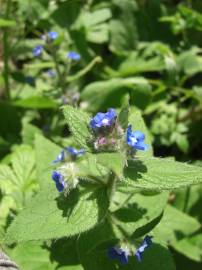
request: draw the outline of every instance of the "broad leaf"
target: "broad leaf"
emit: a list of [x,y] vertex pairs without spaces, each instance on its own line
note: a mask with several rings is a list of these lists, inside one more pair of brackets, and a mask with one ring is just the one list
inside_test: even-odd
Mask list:
[[145,96],[150,96],[151,92],[151,89],[149,84],[146,79],[145,79],[141,77],[133,77],[129,78],[116,78],[105,81],[100,81],[94,82],[86,86],[82,92],[81,97],[82,99],[87,101],[90,105],[90,109],[96,111],[100,109],[100,108],[105,109],[109,107],[117,107],[121,106],[121,97],[125,95],[125,94],[129,92],[133,93],[138,92],[138,89],[143,87],[147,90],[145,91],[140,90],[139,97],[141,102],[141,98],[145,100]]
[[72,191],[67,197],[61,196],[56,189],[54,183],[52,183],[45,189],[40,192],[31,200],[27,206],[17,217],[9,228],[6,237],[6,242],[10,243],[15,242],[19,242],[33,240],[42,240],[60,238],[66,236],[66,237],[75,235],[90,229],[98,223],[104,216],[108,206],[108,202],[106,192],[102,189],[98,189],[94,191],[80,191],[77,189]]
[[[197,262],[202,262],[202,234],[197,234],[199,235],[195,235],[192,237],[185,238],[175,243],[174,248],[177,251],[187,257]],[[197,238],[200,239],[200,243],[198,243]]]
[[124,185],[129,186],[135,189],[137,188],[149,190],[170,190],[182,188],[188,186],[194,185],[202,183],[202,168],[168,159],[160,158],[143,158],[140,160],[135,159],[128,162],[128,165],[125,169],[124,173],[125,179],[122,183],[123,189],[124,191]]
[[16,22],[12,20],[9,20],[0,18],[0,28],[8,27],[12,27],[16,25]]
[[41,135],[37,134],[35,138],[36,159],[36,161],[37,178],[39,182],[40,186],[47,186],[51,179],[50,173],[53,168],[53,162],[59,154],[61,152],[61,148],[52,142]]
[[123,168],[125,164],[125,157],[120,153],[101,153],[96,155],[97,161],[97,162],[101,164],[105,167],[113,171],[118,177],[122,177],[123,169]]
[[114,198],[114,206],[111,208],[113,217],[116,221],[116,223],[120,231],[116,230],[116,235],[121,237],[120,232],[125,232],[129,236],[133,235],[133,237],[140,237],[144,235],[153,229],[160,220],[164,209],[166,205],[168,197],[168,193],[166,192],[163,193],[150,195],[148,194],[145,195],[136,193],[136,194],[131,193],[131,189],[129,187],[127,190],[127,193],[125,189],[125,194],[118,192],[115,193]]
[[43,249],[42,244],[43,243],[38,242],[34,242],[28,241],[30,242],[21,243],[19,244],[13,249],[8,250],[8,255],[14,260],[21,270],[28,270],[26,269],[33,270],[54,270],[56,266],[56,262],[51,262],[50,257],[49,251],[44,247]]
[[155,237],[159,239],[162,242],[171,244],[174,248],[176,243],[197,231],[200,227],[200,223],[197,220],[186,214],[169,205],[166,207],[162,220],[154,230],[153,232]]
[[33,96],[25,99],[19,100],[14,103],[14,105],[25,108],[43,109],[57,108],[57,103],[53,100],[46,97],[37,96]]
[[63,108],[64,115],[70,130],[76,141],[79,145],[85,149],[89,150],[88,143],[89,138],[90,140],[91,134],[88,128],[89,122],[90,120],[87,114],[83,112],[68,105]]

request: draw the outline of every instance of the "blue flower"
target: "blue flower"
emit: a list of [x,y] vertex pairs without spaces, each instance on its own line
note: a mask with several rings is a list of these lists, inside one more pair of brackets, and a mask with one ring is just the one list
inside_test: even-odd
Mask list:
[[42,45],[38,45],[32,50],[34,51],[32,51],[34,56],[37,57],[41,55],[42,53],[43,46]]
[[65,152],[63,149],[53,162],[54,163],[63,162],[65,159]]
[[115,121],[117,116],[115,110],[111,108],[105,113],[100,113],[100,112],[96,114],[94,118],[92,118],[91,122],[90,120],[90,125],[92,129],[95,129],[103,127],[108,127],[112,126],[112,123],[113,125]]
[[110,259],[118,259],[121,264],[124,265],[128,263],[128,256],[130,255],[128,249],[126,249],[115,247],[113,247],[108,250],[108,255]]
[[67,58],[68,58],[72,60],[79,61],[81,57],[79,54],[73,51],[71,51],[67,53]]
[[85,150],[83,149],[78,150],[72,147],[67,147],[66,149],[68,153],[69,154],[74,157],[80,156],[84,154],[85,152]]
[[64,178],[61,173],[57,172],[58,171],[53,171],[52,174],[52,178],[56,185],[57,190],[60,192],[61,192],[63,191],[65,187],[65,183]]
[[127,129],[126,141],[128,145],[137,150],[141,150],[146,151],[148,149],[148,145],[144,143],[145,137],[145,135],[140,131],[138,131],[132,132],[132,127],[130,124]]
[[152,244],[152,239],[151,241],[152,237],[150,236],[146,236],[140,246],[137,250],[135,254],[135,255],[137,258],[139,262],[141,262],[143,258],[142,259],[142,255],[146,248],[150,247]]
[[49,33],[48,31],[48,36],[50,40],[54,40],[57,39],[58,35],[58,33],[54,31],[50,31]]

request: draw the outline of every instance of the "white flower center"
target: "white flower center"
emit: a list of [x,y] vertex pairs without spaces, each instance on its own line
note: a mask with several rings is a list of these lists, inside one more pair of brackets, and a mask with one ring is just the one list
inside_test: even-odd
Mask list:
[[133,144],[137,143],[137,139],[135,137],[131,137],[131,140],[132,144]]
[[109,119],[105,118],[102,120],[102,124],[104,125],[108,125],[109,123]]

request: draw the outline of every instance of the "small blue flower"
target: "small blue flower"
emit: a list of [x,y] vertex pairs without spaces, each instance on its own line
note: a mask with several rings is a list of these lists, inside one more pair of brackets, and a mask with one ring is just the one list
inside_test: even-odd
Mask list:
[[54,31],[50,31],[49,33],[48,31],[48,35],[49,39],[53,41],[54,40],[58,38],[58,33]]
[[83,149],[78,150],[72,147],[67,147],[66,149],[68,153],[69,154],[74,157],[81,156],[85,153],[85,150]]
[[148,149],[148,145],[144,143],[145,137],[145,135],[140,131],[138,131],[132,132],[132,127],[130,124],[127,129],[126,141],[128,145],[137,150],[141,150],[146,151]]
[[108,250],[108,255],[110,259],[118,259],[121,264],[124,265],[128,263],[128,256],[130,255],[128,249],[126,249],[115,247],[113,247]]
[[37,57],[39,57],[42,53],[43,46],[42,45],[38,45],[32,50],[34,51],[32,51],[34,56]]
[[90,125],[92,129],[95,129],[103,127],[108,127],[112,126],[112,123],[113,125],[115,121],[117,116],[115,110],[111,108],[105,113],[100,113],[100,112],[96,114],[94,118],[92,118],[91,122],[90,120]]
[[67,53],[67,58],[68,58],[72,60],[79,61],[81,57],[79,54],[73,51],[71,51]]
[[135,255],[137,258],[139,262],[141,262],[143,258],[142,255],[146,248],[150,247],[152,244],[152,239],[151,241],[152,237],[150,236],[146,236],[140,246],[137,250],[135,254]]
[[55,171],[53,171],[52,174],[52,178],[56,185],[57,190],[60,192],[61,192],[63,191],[65,187],[65,183],[64,178],[59,172]]
[[65,152],[63,149],[61,152],[56,158],[53,162],[53,163],[57,163],[62,162],[65,160]]

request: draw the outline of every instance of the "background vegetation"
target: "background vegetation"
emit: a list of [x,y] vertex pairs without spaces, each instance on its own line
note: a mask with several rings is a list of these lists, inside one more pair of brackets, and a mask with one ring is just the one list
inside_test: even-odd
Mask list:
[[[44,142],[35,141],[35,135],[39,134],[61,146],[75,144],[62,115],[61,106],[68,104],[93,114],[99,111],[105,111],[110,107],[120,109],[127,94],[130,96],[130,106],[140,109],[151,136],[155,155],[192,163],[196,166],[202,166],[202,53],[202,0],[188,0],[184,1],[170,0],[35,0],[2,0],[0,11],[0,37],[2,41],[0,45],[0,119],[0,237],[2,244],[7,229],[15,217],[24,207],[29,199],[39,191],[38,175],[36,169],[39,164],[45,162],[37,150],[44,147]],[[171,193],[168,200],[173,209],[167,208],[167,213],[162,221],[158,234],[170,245],[170,249],[178,269],[201,269],[202,265],[202,189],[201,185]],[[77,259],[70,241],[59,240],[53,244],[49,242],[27,242],[23,244],[4,247],[13,259],[24,269],[75,269]],[[78,61],[69,59],[66,54],[71,51],[77,52],[81,57]],[[56,31],[59,35],[54,41],[47,41],[47,33],[51,31]],[[33,55],[33,50],[38,44],[43,46],[42,54],[38,57]],[[41,37],[46,34],[46,39]]]

